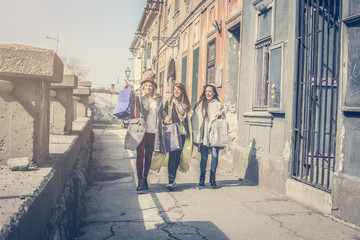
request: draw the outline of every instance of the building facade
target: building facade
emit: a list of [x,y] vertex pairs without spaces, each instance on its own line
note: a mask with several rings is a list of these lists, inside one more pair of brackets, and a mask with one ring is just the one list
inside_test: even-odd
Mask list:
[[357,72],[357,40],[360,6],[359,1],[331,0],[326,1],[314,0],[244,0],[240,74],[239,84],[238,121],[238,145],[233,162],[236,172],[253,182],[294,199],[321,211],[337,216],[360,226],[359,188],[360,178],[358,150],[359,102],[359,78]]
[[[357,146],[360,142],[360,93],[360,78],[358,72],[358,46],[360,2],[353,0],[215,0],[191,1],[166,0],[157,2],[148,1],[137,31],[141,38],[135,37],[131,48],[143,65],[152,64],[152,68],[137,67],[137,72],[141,79],[153,75],[160,86],[158,90],[165,98],[169,99],[174,82],[181,82],[185,84],[192,106],[196,103],[205,83],[214,83],[218,88],[221,100],[225,105],[230,125],[229,144],[220,160],[220,166],[231,170],[240,177],[301,202],[322,212],[332,214],[360,226],[360,208],[357,203],[360,199],[360,167]],[[148,55],[149,45],[152,50]]]

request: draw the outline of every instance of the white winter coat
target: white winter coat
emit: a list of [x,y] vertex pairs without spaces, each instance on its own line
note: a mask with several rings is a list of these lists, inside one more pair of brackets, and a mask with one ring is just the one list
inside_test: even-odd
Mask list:
[[[194,113],[191,120],[192,124],[193,139],[193,143],[198,144],[196,145],[202,144],[208,147],[210,147],[209,138],[211,123],[217,118],[217,114],[224,109],[224,106],[216,99],[214,99],[209,102],[208,107],[208,118],[204,118],[205,113],[202,108],[202,103],[200,103],[194,111]],[[223,115],[225,118],[225,112],[223,111]],[[225,132],[228,129],[224,129]],[[207,101],[206,99],[203,101]]]

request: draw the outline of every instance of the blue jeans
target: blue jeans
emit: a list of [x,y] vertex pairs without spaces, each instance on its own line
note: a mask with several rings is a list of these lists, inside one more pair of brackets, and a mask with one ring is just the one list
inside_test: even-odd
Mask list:
[[201,158],[200,167],[201,173],[205,173],[206,171],[207,161],[209,152],[209,148],[211,151],[211,171],[216,171],[218,163],[218,158],[220,147],[209,147],[202,145],[200,146]]

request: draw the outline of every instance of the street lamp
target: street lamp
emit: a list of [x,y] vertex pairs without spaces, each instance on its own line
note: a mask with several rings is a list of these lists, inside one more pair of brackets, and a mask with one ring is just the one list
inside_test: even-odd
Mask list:
[[127,67],[125,71],[125,75],[127,80],[130,81],[132,80],[129,80],[131,73],[131,71],[129,67]]
[[56,47],[56,53],[58,53],[58,43],[60,42],[59,38],[59,34],[57,32],[57,37],[55,38],[47,36],[45,38],[49,39],[54,40],[57,42]]
[[127,79],[128,80],[129,80],[131,72],[130,68],[128,66],[125,71],[125,75]]

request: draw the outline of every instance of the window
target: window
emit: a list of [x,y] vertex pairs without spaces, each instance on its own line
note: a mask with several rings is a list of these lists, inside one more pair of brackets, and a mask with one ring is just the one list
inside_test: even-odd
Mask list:
[[272,10],[271,8],[265,11],[265,12],[258,15],[258,33],[257,38],[258,40],[262,39],[271,35],[271,28]]
[[207,83],[215,83],[215,69],[216,51],[216,41],[214,40],[208,43],[207,66]]
[[184,86],[186,86],[186,82],[187,66],[187,56],[184,56],[182,59],[182,82]]
[[164,8],[164,28],[166,28],[167,24],[167,10],[168,12],[167,7],[167,1],[165,1]]
[[268,94],[269,72],[269,47],[271,43],[271,35],[272,15],[272,11],[270,7],[268,9],[259,14],[258,17],[257,40],[255,44],[255,84],[253,110],[264,110],[268,108]]
[[152,48],[151,50],[152,46],[152,44],[153,43],[149,42],[147,48],[146,55],[146,59],[148,59],[146,60],[151,59],[151,52]]
[[347,53],[348,58],[347,77],[348,81],[347,84],[347,88],[345,98],[345,107],[359,108],[360,106],[360,67],[359,69],[360,59],[359,53],[360,47],[360,19],[358,21],[347,26],[346,31],[347,29],[347,49],[348,55]]
[[161,71],[159,75],[159,83],[160,93],[163,97],[164,87],[164,71]]
[[256,68],[255,77],[255,96],[254,109],[260,110],[268,108],[267,107],[267,103],[268,85],[268,81],[269,59],[269,45],[256,49],[256,55],[255,70]]
[[269,109],[280,109],[281,107],[281,100],[282,78],[282,54],[283,56],[282,49],[283,49],[282,45],[279,46],[271,47],[270,52],[270,64],[269,69],[270,67],[269,86]]
[[193,65],[192,82],[192,90],[191,101],[191,105],[193,106],[195,105],[197,101],[198,91],[198,78],[199,60],[199,48],[196,48],[193,53]]
[[147,46],[143,54],[143,60],[144,64],[143,65],[145,69],[143,70],[150,69],[151,69],[151,63],[152,65],[151,58],[151,52],[152,44],[150,41],[147,45]]
[[179,0],[175,0],[175,11],[178,11],[179,9]]

